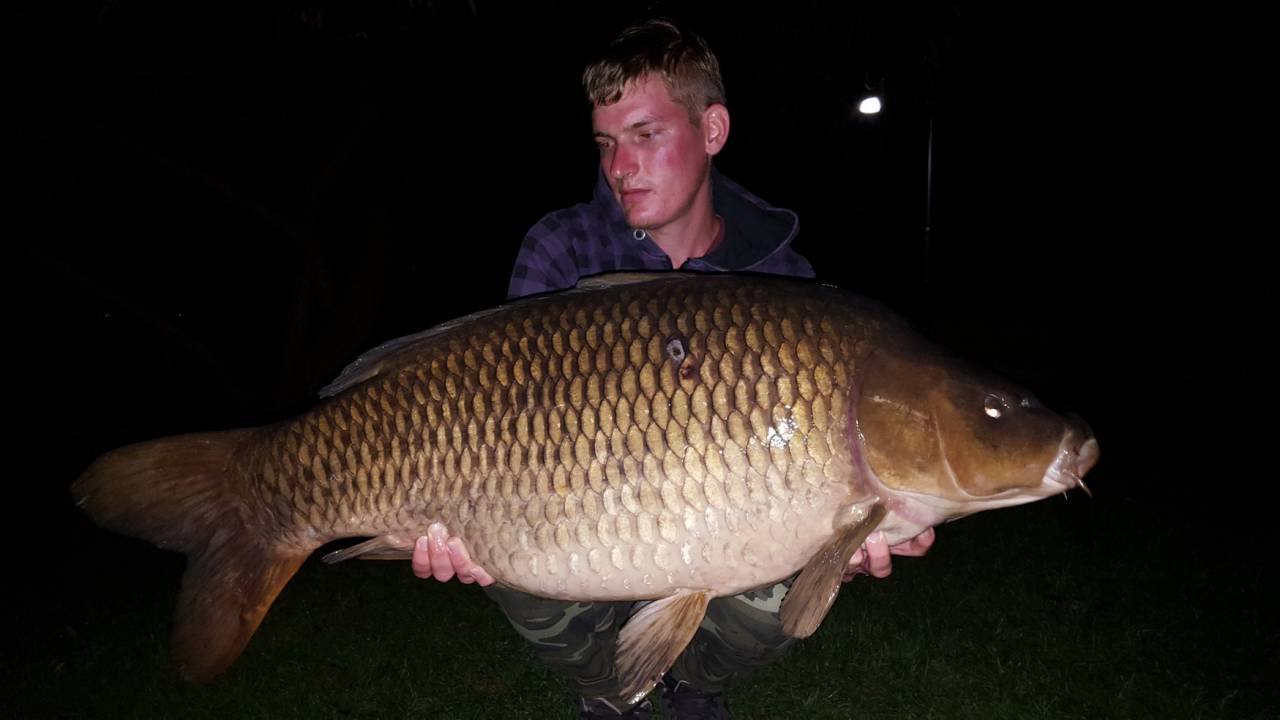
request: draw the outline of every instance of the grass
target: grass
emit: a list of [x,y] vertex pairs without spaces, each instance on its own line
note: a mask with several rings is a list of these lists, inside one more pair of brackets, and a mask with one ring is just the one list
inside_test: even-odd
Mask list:
[[[1276,581],[1250,554],[1222,557],[1189,532],[1178,504],[1151,507],[1103,490],[1093,502],[1080,495],[977,516],[940,529],[940,541],[926,559],[898,561],[889,580],[859,579],[847,587],[818,634],[732,692],[734,715],[743,720],[778,718],[1280,718],[1275,680],[1280,649]],[[26,606],[9,615],[21,622],[5,653],[3,715],[18,718],[299,718],[576,718],[569,696],[556,677],[533,661],[498,611],[475,587],[418,581],[402,563],[352,562],[328,568],[312,558],[283,593],[244,655],[227,676],[207,686],[188,686],[174,679],[168,656],[169,619],[182,566],[180,557],[71,523],[79,563],[37,564],[26,585]]]

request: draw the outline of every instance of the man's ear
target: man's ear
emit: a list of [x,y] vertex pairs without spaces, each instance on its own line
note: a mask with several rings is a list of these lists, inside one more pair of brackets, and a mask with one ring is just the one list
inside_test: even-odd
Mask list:
[[702,128],[706,153],[710,156],[714,156],[719,153],[726,143],[730,127],[730,121],[728,109],[722,104],[716,103],[707,107],[702,114]]

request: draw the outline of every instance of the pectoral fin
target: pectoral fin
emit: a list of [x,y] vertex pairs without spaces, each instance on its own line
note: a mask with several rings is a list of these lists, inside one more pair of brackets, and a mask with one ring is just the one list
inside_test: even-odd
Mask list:
[[702,620],[712,595],[710,591],[685,591],[652,602],[635,614],[619,632],[616,655],[616,670],[622,690],[622,697],[629,703],[637,702],[652,689],[674,662],[694,635]]
[[368,560],[398,560],[411,559],[414,547],[414,538],[389,534],[376,537],[369,540],[344,549],[328,553],[322,558],[325,563],[332,564],[357,557]]
[[831,607],[839,591],[843,574],[850,559],[886,515],[884,505],[876,503],[861,521],[842,528],[806,565],[784,598],[779,615],[785,632],[792,637],[804,638],[816,631]]

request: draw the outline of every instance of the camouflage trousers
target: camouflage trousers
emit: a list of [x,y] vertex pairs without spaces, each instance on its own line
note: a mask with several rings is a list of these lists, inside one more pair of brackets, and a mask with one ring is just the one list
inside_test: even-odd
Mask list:
[[[536,597],[495,584],[485,589],[542,662],[567,679],[572,690],[585,699],[603,699],[620,709],[628,706],[620,699],[619,683],[614,670],[614,657],[618,631],[643,602],[569,602]],[[787,582],[710,602],[699,630],[668,673],[702,692],[720,692],[751,672],[780,658],[795,641],[784,633],[777,613],[789,586]]]

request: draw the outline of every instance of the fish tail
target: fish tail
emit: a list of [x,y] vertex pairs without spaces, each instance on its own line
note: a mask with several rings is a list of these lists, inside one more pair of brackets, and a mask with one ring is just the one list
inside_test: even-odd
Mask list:
[[73,499],[100,525],[117,532],[145,539],[160,547],[185,552],[188,562],[178,601],[172,649],[182,677],[199,682],[218,676],[239,656],[278,594],[312,550],[275,541],[264,529],[264,520],[249,511],[244,492],[249,482],[235,460],[241,448],[256,437],[257,430],[238,430],[171,437],[124,447],[101,456],[72,484]]

